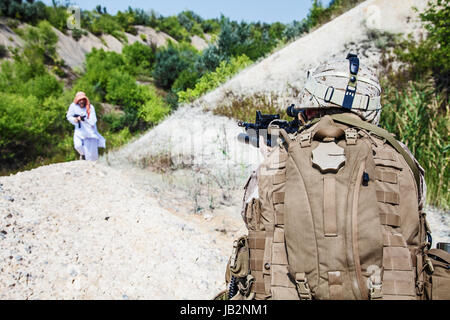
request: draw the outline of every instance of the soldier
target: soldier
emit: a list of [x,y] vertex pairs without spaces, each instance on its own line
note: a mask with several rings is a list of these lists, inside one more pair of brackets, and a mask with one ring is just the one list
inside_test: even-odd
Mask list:
[[267,156],[256,172],[251,175],[245,187],[242,215],[249,234],[236,240],[227,268],[226,278],[228,290],[218,295],[217,299],[421,299],[430,298],[428,270],[430,247],[429,229],[423,210],[426,189],[423,170],[407,148],[386,131],[378,127],[381,111],[379,80],[373,70],[361,64],[357,56],[350,53],[346,59],[325,62],[308,73],[304,90],[298,96],[296,105],[303,112],[297,112],[298,120],[304,124],[294,131],[288,130],[289,124],[275,120],[268,127],[269,134],[279,136],[277,146],[267,146]]

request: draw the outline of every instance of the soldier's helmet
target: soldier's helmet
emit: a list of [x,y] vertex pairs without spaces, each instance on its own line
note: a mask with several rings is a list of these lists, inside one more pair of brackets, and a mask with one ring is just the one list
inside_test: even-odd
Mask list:
[[378,126],[381,112],[381,107],[380,98],[381,90],[379,82],[374,70],[360,63],[358,57],[352,54],[348,54],[347,58],[328,61],[319,65],[314,69],[308,72],[305,88],[300,93],[297,100],[298,104],[297,106],[303,109],[316,108],[342,108],[359,115],[362,119]]

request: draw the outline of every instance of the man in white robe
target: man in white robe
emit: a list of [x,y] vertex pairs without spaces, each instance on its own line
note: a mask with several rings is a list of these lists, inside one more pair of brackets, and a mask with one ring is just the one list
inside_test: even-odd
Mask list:
[[75,129],[74,134],[74,146],[80,155],[80,159],[82,159],[94,161],[98,159],[98,147],[105,148],[105,138],[98,133],[96,124],[97,120],[94,106],[90,104],[88,99],[84,92],[78,92],[75,97],[74,102],[69,107],[66,117],[69,122],[73,124]]

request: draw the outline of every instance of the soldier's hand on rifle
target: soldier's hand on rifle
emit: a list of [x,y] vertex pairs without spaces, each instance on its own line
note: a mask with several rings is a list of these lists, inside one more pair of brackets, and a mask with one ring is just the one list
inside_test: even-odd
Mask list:
[[80,122],[81,121],[81,117],[79,116],[73,118],[77,119],[76,120],[76,122]]

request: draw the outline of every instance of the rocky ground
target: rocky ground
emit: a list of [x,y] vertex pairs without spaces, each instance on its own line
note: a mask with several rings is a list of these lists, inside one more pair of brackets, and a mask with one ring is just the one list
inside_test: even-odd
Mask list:
[[184,204],[174,199],[161,207],[160,199],[154,197],[156,191],[148,192],[122,172],[102,164],[82,161],[45,166],[0,179],[0,262],[0,299],[205,299],[209,299],[224,288],[224,271],[234,238],[243,226],[240,222],[238,210],[216,211],[215,215],[189,213],[189,210],[180,210]]

